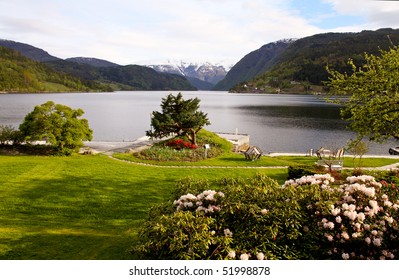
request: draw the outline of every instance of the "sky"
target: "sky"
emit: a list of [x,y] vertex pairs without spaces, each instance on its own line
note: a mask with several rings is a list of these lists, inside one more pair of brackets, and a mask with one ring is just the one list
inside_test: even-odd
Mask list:
[[265,44],[283,39],[304,37],[327,32],[358,32],[364,30],[375,30],[381,28],[399,28],[399,1],[357,0],[109,0],[0,0],[0,39],[11,40],[30,44],[45,50],[54,56],[64,59],[70,57],[95,57],[111,61],[122,65],[133,64],[153,64],[162,63],[169,60],[190,62],[207,61],[215,63],[234,64],[247,54]]

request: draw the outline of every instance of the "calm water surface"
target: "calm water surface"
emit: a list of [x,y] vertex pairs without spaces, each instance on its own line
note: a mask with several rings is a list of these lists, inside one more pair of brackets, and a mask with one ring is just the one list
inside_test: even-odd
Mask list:
[[[248,94],[233,94],[225,92],[182,92],[185,99],[197,97],[201,100],[200,104],[201,110],[207,113],[212,124],[205,128],[215,132],[236,132],[249,134],[251,144],[259,146],[264,152],[297,152],[302,153],[311,149],[315,150],[322,146],[334,149],[345,145],[355,134],[347,130],[345,122],[340,119],[338,106],[324,102],[320,97],[307,95],[270,95]],[[94,130],[93,141],[128,141],[136,139],[145,135],[145,131],[150,129],[150,115],[153,110],[159,111],[161,99],[168,94],[178,92],[148,92],[138,91],[136,92],[43,94],[6,94],[0,95],[0,124],[8,124],[18,127],[26,114],[33,110],[34,106],[50,100],[75,108],[81,108],[85,111],[84,118],[89,119],[89,125]],[[370,148],[369,154],[388,154],[388,148],[399,144],[392,141],[383,145],[373,144]]]

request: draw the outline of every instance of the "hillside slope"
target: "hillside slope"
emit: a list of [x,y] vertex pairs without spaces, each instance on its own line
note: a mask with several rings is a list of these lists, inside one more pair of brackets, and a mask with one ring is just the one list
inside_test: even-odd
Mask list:
[[248,54],[232,67],[225,77],[225,78],[215,85],[214,90],[228,90],[237,84],[241,82],[249,80],[263,73],[271,68],[276,62],[276,60],[286,48],[295,41],[291,39],[289,40],[283,40],[267,44],[256,50]]
[[15,50],[0,46],[0,92],[48,92],[71,91],[82,91],[105,90],[102,87],[94,83],[90,84],[86,83],[79,79],[66,74],[58,72],[39,62],[31,60]]
[[351,70],[347,64],[349,58],[353,59],[356,65],[364,65],[364,53],[378,54],[381,49],[386,50],[393,45],[399,45],[399,29],[381,29],[376,31],[364,31],[357,33],[333,33],[319,34],[297,40],[291,44],[276,58],[273,66],[262,74],[252,79],[246,80],[232,88],[232,91],[239,92],[293,92],[324,91],[323,82],[328,80],[328,74],[326,70],[327,65],[342,72],[350,72]]
[[[46,51],[27,44],[6,40],[0,40],[0,46],[4,45],[19,52],[23,55],[37,62],[42,62],[50,68],[59,72],[65,73],[66,76],[73,77],[89,87],[98,88],[105,91],[120,90],[196,90],[196,88],[190,84],[188,80],[182,77],[165,73],[159,73],[148,67],[135,65],[121,66],[101,59],[89,58],[73,58],[65,60],[49,55]],[[66,87],[64,91],[70,91]],[[56,91],[63,91],[61,88]],[[23,68],[17,68],[20,70]]]

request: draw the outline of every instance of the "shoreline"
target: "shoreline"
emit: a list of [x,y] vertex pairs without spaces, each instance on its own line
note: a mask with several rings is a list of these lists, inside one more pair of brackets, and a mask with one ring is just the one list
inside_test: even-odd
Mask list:
[[[84,142],[84,146],[81,151],[90,150],[95,154],[98,153],[102,153],[110,155],[114,153],[124,153],[128,151],[133,151],[137,152],[148,148],[155,143],[160,141],[164,139],[151,140],[148,136],[144,136],[132,141],[88,141]],[[269,152],[262,155],[265,156],[273,157],[282,156],[306,156],[310,157],[310,155],[306,153],[284,152]],[[364,158],[384,158],[399,159],[399,155],[392,155],[366,154],[361,157]],[[344,157],[353,157],[353,155],[349,154],[345,154]],[[316,157],[315,153],[312,157]]]

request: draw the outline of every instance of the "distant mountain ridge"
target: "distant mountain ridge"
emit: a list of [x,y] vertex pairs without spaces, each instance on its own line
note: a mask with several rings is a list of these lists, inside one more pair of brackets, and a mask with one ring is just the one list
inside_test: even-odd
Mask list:
[[13,41],[9,40],[0,39],[0,46],[1,46],[16,50],[25,56],[33,60],[41,62],[60,60],[60,58],[55,57],[51,55],[47,52],[42,49],[23,43]]
[[117,64],[106,60],[94,58],[82,57],[75,57],[71,58],[68,58],[64,60],[74,62],[81,64],[86,64],[90,65],[94,67],[113,67],[122,66]]
[[0,40],[0,45],[13,50],[17,51],[26,57],[33,60],[46,65],[59,72],[62,72],[82,80],[85,84],[92,85],[100,84],[110,90],[197,90],[187,79],[179,75],[174,75],[166,73],[159,73],[151,68],[137,65],[133,65],[121,66],[105,60],[93,58],[85,58],[81,57],[64,60],[53,56],[47,52],[39,48],[23,43],[7,40]]
[[194,85],[199,89],[204,90],[209,90],[213,88],[216,84],[224,78],[231,67],[225,66],[221,64],[208,62],[196,62],[174,61],[169,61],[159,64],[150,64],[145,66],[152,68],[157,71],[163,73],[169,73],[181,75],[185,77]]

